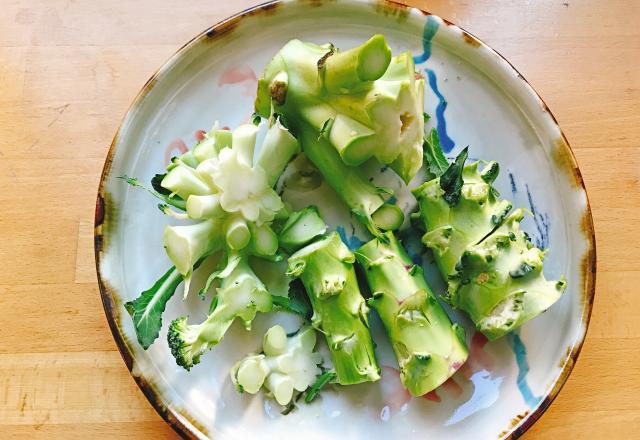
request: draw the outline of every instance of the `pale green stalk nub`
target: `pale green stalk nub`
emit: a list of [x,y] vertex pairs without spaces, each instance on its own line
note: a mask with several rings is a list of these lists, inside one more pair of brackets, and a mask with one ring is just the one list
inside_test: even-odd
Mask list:
[[198,174],[194,169],[182,163],[179,163],[170,170],[163,179],[161,183],[161,186],[176,194],[186,201],[190,195],[205,195],[210,194],[212,190],[202,178]]
[[222,218],[226,214],[220,205],[219,194],[211,194],[209,195],[191,195],[187,200],[187,214],[190,218],[195,220],[209,218]]
[[244,124],[236,128],[232,133],[232,147],[237,153],[239,161],[249,167],[253,167],[253,159],[258,127],[252,124]]
[[266,173],[269,186],[273,187],[289,162],[299,151],[298,142],[288,130],[280,123],[279,119],[276,119],[274,123],[268,130],[257,158],[256,165],[262,168]]
[[183,276],[187,276],[198,259],[214,250],[222,244],[219,239],[221,227],[221,222],[217,220],[207,220],[196,224],[181,226],[166,226],[164,233],[164,246],[170,259],[178,270]]
[[384,74],[391,60],[391,51],[382,35],[375,35],[363,44],[359,46],[343,52],[336,52],[326,58],[323,64],[323,73],[324,85],[328,92],[337,94],[352,93],[362,90],[366,84],[379,78]]

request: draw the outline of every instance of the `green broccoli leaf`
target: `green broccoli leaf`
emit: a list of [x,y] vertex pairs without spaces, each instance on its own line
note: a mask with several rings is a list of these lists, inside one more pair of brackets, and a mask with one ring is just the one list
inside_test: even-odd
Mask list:
[[158,279],[150,289],[143,291],[139,297],[132,301],[125,303],[125,308],[133,319],[135,329],[138,341],[145,350],[153,343],[158,336],[162,325],[162,315],[170,298],[174,295],[176,288],[184,279],[175,267],[171,267],[160,279]]
[[305,400],[306,403],[311,403],[317,396],[319,392],[322,388],[328,384],[336,381],[337,377],[335,371],[329,370],[318,376],[316,382],[306,391]]
[[441,148],[439,137],[436,129],[434,128],[430,131],[429,135],[424,138],[423,147],[423,154],[428,170],[433,176],[438,177],[442,175],[446,171],[449,166],[449,163],[444,154]]
[[[126,175],[118,176],[118,178],[123,180],[133,187],[138,187],[144,189],[155,197],[170,205],[183,211],[186,211],[186,201],[177,196],[172,196],[163,188],[159,185],[159,181],[165,176],[156,174],[152,180],[152,184],[153,188],[149,188],[142,184],[137,178],[133,178]],[[155,187],[161,188],[163,191],[159,191]]]
[[468,147],[465,147],[456,158],[455,160],[440,177],[440,185],[444,193],[443,199],[451,206],[455,206],[460,199],[463,182],[462,174],[465,162],[468,156]]
[[313,313],[302,284],[300,280],[296,279],[290,283],[288,297],[275,295],[272,296],[272,300],[274,309],[296,314],[297,314],[309,321]]

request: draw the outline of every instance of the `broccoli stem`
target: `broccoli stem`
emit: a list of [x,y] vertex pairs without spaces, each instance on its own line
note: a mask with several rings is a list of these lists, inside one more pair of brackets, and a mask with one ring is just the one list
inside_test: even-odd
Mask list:
[[194,365],[198,363],[202,354],[217,344],[224,336],[226,332],[236,318],[240,318],[248,330],[257,312],[269,312],[272,307],[271,296],[263,284],[250,267],[246,258],[242,257],[233,268],[228,275],[222,278],[222,282],[216,293],[217,299],[215,308],[202,324],[189,325],[185,316],[172,321],[168,334],[168,342],[172,353],[176,359],[177,364],[188,370]]
[[221,221],[211,219],[193,225],[177,226],[166,226],[163,238],[164,246],[169,257],[182,276],[189,277],[195,263],[203,256],[209,254],[222,245],[220,238]]
[[[298,132],[300,141],[307,156],[320,171],[327,183],[374,236],[381,236],[381,230],[392,229],[402,224],[403,217],[402,210],[385,207],[385,201],[381,194],[381,190],[376,187],[365,178],[360,169],[345,165],[335,150],[324,138],[319,138],[308,128]],[[384,215],[380,214],[376,216],[376,212],[381,208],[385,211]],[[389,216],[393,210],[394,218],[390,221]],[[380,223],[376,223],[375,217]]]
[[332,233],[328,237],[304,247],[289,258],[288,267],[288,274],[294,277],[300,277],[310,299],[314,313],[312,320],[312,325],[325,335],[339,383],[345,385],[378,380],[380,377],[373,344],[368,326],[368,308],[359,290],[353,265],[354,256],[342,242],[337,233]]
[[324,70],[323,75],[324,85],[328,92],[338,94],[360,92],[373,81],[381,77],[387,69],[391,60],[391,52],[383,35],[375,35],[363,44],[359,46],[343,52],[335,52],[327,57],[323,65]]
[[340,53],[331,45],[321,46],[296,40],[289,41],[269,63],[258,83],[256,111],[266,117],[272,110],[284,116],[293,129],[299,129],[301,124],[307,124],[315,137],[324,136],[344,164],[356,166],[373,157],[390,166],[406,182],[410,181],[421,167],[424,122],[423,111],[424,81],[416,78],[412,57],[408,52],[392,58],[383,36],[376,35],[361,46]]
[[[419,203],[420,215],[426,232],[422,238],[423,243],[431,249],[439,269],[448,284],[447,300],[452,306],[468,313],[479,331],[492,340],[501,337],[544,311],[559,299],[567,283],[546,280],[542,272],[544,252],[533,245],[519,226],[525,212],[519,208],[510,213],[512,205],[509,201],[499,199],[496,191],[491,185],[498,175],[499,168],[496,162],[489,162],[480,170],[478,161],[464,166],[466,148],[441,176],[426,182],[413,191]],[[439,148],[436,141],[431,147]]]
[[224,216],[225,212],[222,208],[220,202],[220,198],[218,194],[211,194],[207,195],[190,195],[186,205],[187,215],[192,219],[220,218]]
[[162,180],[161,186],[176,194],[186,201],[190,195],[205,195],[210,194],[212,190],[193,168],[182,163],[179,163],[171,169]]
[[225,224],[225,234],[227,246],[233,250],[241,250],[249,244],[251,237],[251,233],[248,225],[242,216],[237,215],[229,218]]
[[266,173],[269,186],[273,187],[289,162],[299,151],[298,142],[288,130],[280,123],[279,118],[276,118],[274,123],[268,130],[261,147],[261,149],[256,160],[256,165],[261,167]]
[[413,396],[421,396],[438,387],[457,371],[466,360],[468,353],[463,328],[451,322],[424,279],[422,268],[413,264],[403,247],[391,232],[386,232],[386,242],[374,239],[359,248],[355,253],[357,260],[362,267],[373,296],[367,303],[378,312],[384,325],[399,363],[401,381]]
[[232,149],[236,151],[240,162],[249,167],[253,167],[253,159],[256,140],[258,129],[254,124],[244,124],[232,131]]
[[264,224],[260,226],[256,226],[253,222],[250,225],[252,250],[255,255],[262,256],[272,256],[278,251],[278,237],[268,224]]
[[308,243],[316,237],[326,232],[327,227],[324,221],[320,216],[315,206],[309,206],[301,210],[292,213],[284,224],[278,228],[278,238],[280,247],[289,253],[292,253]]

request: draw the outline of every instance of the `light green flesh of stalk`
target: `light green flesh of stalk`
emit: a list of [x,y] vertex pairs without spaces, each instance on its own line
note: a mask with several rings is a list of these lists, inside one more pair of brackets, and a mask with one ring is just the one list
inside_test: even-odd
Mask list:
[[380,315],[399,363],[402,382],[412,395],[417,396],[423,395],[436,388],[450,377],[465,362],[468,352],[461,329],[453,325],[425,281],[421,268],[414,267],[410,259],[398,241],[391,233],[387,233],[388,244],[382,243],[375,239],[364,245],[357,252],[357,257],[364,270],[367,281],[374,297],[368,302]]

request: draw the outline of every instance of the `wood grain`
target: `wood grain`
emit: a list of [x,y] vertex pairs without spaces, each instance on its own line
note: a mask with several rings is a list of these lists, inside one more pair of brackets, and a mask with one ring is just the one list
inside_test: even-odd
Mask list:
[[[48,439],[57,438],[176,438],[139,391],[118,354],[104,317],[95,280],[91,232],[95,197],[100,171],[109,143],[130,102],[147,78],[181,45],[203,29],[255,2],[167,1],[3,0],[0,16],[0,268],[0,431],[2,438]],[[597,292],[589,334],[576,368],[554,404],[524,437],[529,439],[584,438],[636,438],[640,428],[640,318],[640,261],[638,257],[640,214],[640,2],[616,0],[515,1],[472,0],[412,2],[466,28],[509,59],[545,99],[562,126],[577,156],[591,200],[597,236],[598,260]]]

